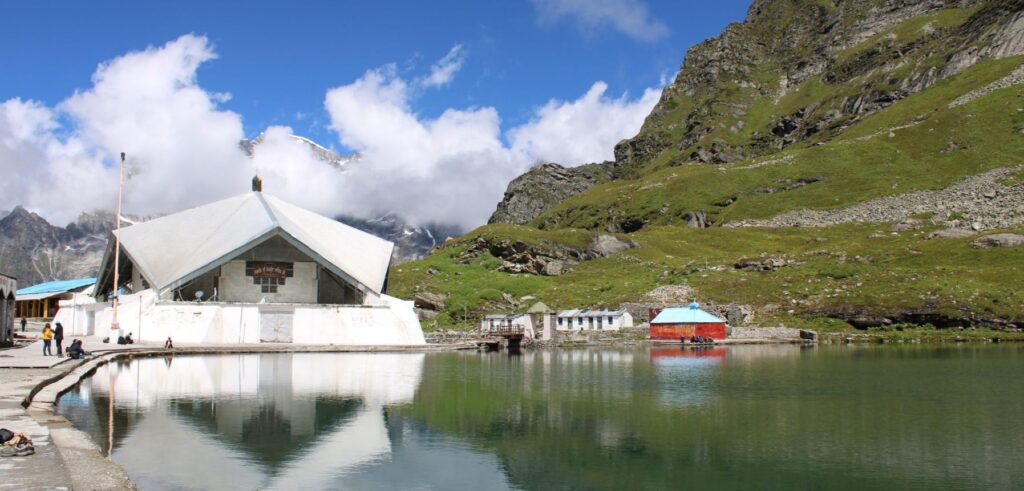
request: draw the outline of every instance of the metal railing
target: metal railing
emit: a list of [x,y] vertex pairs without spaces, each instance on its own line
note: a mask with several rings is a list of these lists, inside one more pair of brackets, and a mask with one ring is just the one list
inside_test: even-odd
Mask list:
[[524,326],[518,325],[500,325],[496,326],[488,326],[483,329],[483,334],[488,335],[502,336],[513,335],[521,335],[525,333],[525,329]]

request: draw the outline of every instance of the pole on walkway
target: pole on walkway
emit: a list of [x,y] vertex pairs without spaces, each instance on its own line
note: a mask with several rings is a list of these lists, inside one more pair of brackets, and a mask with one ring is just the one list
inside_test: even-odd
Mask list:
[[115,250],[113,280],[113,292],[111,334],[111,342],[116,342],[116,337],[120,337],[120,329],[118,321],[119,283],[120,236],[121,228],[121,218],[124,180],[124,167],[126,155],[123,151],[120,155],[119,176],[119,183],[118,198],[116,216]]

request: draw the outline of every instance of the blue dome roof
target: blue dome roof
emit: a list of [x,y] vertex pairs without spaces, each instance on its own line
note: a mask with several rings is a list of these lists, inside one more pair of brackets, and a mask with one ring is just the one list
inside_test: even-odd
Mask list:
[[655,318],[651,320],[651,324],[704,323],[724,323],[725,321],[699,308],[699,304],[695,303],[691,303],[688,308],[675,307],[662,310]]

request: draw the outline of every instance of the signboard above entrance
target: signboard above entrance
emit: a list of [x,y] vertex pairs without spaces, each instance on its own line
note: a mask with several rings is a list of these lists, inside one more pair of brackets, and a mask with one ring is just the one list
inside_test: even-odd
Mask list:
[[293,263],[279,262],[246,261],[246,276],[250,276],[256,278],[285,278],[292,277],[294,273]]

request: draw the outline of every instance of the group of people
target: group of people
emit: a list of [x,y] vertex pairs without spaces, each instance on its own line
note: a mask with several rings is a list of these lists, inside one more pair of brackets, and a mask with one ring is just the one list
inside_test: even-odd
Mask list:
[[[75,359],[80,359],[89,354],[83,348],[81,339],[74,339],[70,345],[64,350],[62,345],[64,338],[64,328],[60,322],[56,322],[52,328],[50,323],[46,323],[42,331],[43,349],[44,356],[53,356],[53,346],[56,345],[57,357],[63,357],[65,351],[68,357]],[[129,333],[124,336],[118,336],[116,343],[122,345],[127,345],[134,344],[133,333]],[[172,340],[169,336],[164,346],[165,349],[174,349]],[[108,342],[110,338],[104,338],[103,342]]]
[[[64,329],[61,323],[58,321],[52,329],[50,323],[46,323],[42,331],[43,349],[44,356],[53,356],[52,345],[56,345],[57,352],[56,357],[64,357],[64,352],[62,344],[64,339]],[[82,345],[82,340],[75,338],[66,350],[68,357],[74,359],[80,359],[88,354],[84,349]]]
[[695,335],[690,338],[690,344],[709,344],[714,343],[714,339],[710,337],[700,336]]

